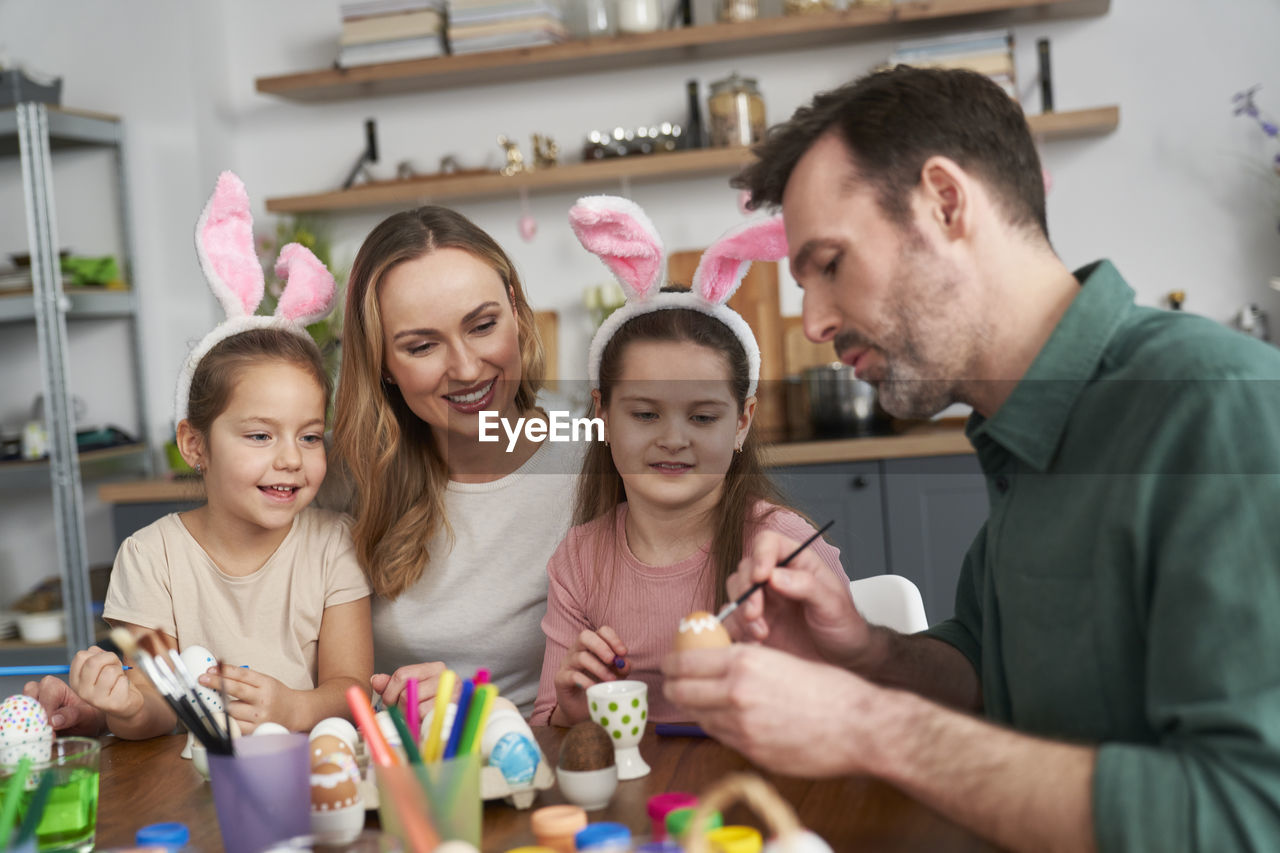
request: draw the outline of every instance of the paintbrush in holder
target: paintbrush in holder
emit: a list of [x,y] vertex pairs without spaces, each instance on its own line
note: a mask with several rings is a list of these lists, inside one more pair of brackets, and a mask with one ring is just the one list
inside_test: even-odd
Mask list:
[[111,638],[125,655],[134,661],[174,711],[177,717],[211,755],[229,755],[234,754],[229,729],[200,697],[197,691],[197,684],[175,650],[170,650],[168,657],[176,662],[171,669],[164,654],[155,655],[142,648],[138,640],[127,629],[117,628],[111,632]]

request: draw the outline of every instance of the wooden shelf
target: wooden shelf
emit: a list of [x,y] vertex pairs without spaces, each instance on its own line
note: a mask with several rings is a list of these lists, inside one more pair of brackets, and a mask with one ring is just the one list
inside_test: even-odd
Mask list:
[[[689,176],[733,173],[750,163],[754,156],[746,147],[675,152],[636,156],[570,164],[508,177],[495,172],[478,175],[449,175],[373,183],[328,193],[270,198],[266,202],[267,211],[279,214],[325,212],[399,206],[460,199],[507,195],[523,190],[556,190],[602,186],[618,180],[666,179]],[[1043,114],[1029,117],[1028,124],[1038,139],[1045,140],[1103,134],[1116,129],[1120,109],[1114,105],[1078,111]]]
[[987,27],[1054,18],[1096,16],[1107,12],[1111,0],[907,0],[882,6],[856,6],[844,11],[805,16],[768,18],[742,23],[720,23],[612,38],[569,42],[553,45],[344,68],[328,68],[256,79],[256,91],[303,102],[320,102],[484,84],[501,83],[705,59],[808,48],[860,40],[917,35],[945,22],[948,26]]

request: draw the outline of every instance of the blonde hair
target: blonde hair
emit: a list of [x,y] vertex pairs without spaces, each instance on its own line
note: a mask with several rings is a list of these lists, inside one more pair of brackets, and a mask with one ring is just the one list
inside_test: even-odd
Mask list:
[[502,248],[485,232],[456,211],[436,206],[426,206],[389,216],[370,233],[356,255],[347,288],[341,368],[336,401],[335,450],[354,486],[354,538],[357,556],[376,594],[392,600],[420,578],[430,558],[428,543],[440,528],[449,529],[443,506],[449,470],[432,437],[431,427],[410,410],[397,387],[383,381],[383,332],[377,292],[390,271],[398,265],[448,247],[465,251],[497,271],[516,313],[522,377],[514,401],[521,414],[532,410],[544,377],[544,354],[533,316],[514,266]]
[[[726,582],[743,557],[744,541],[781,503],[781,497],[763,467],[754,431],[749,431],[740,452],[734,454],[725,476],[723,490],[710,520],[713,532],[709,556],[711,571],[703,578],[716,609],[727,601]],[[737,336],[722,322],[700,311],[681,308],[644,313],[624,323],[609,341],[602,354],[599,375],[599,388],[602,406],[607,407],[613,388],[620,377],[627,346],[636,341],[689,342],[705,348],[709,355],[722,357],[728,372],[739,415],[745,410],[750,379],[747,355]],[[599,441],[588,445],[576,497],[573,523],[577,526],[616,512],[617,506],[626,499],[624,483],[613,460],[610,448]],[[606,521],[596,557],[597,571],[592,593],[598,601],[608,599],[616,556],[621,551],[614,539],[616,526]],[[757,509],[763,500],[769,507]]]

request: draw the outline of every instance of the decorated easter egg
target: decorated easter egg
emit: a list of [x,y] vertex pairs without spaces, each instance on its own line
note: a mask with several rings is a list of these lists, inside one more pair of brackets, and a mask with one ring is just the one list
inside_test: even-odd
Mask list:
[[615,764],[614,746],[608,732],[599,724],[591,720],[586,720],[576,724],[570,729],[561,745],[558,766],[562,769],[573,771],[585,771],[600,770]]
[[359,742],[359,737],[356,729],[350,721],[340,717],[331,717],[320,720],[311,730],[309,737],[313,739],[321,735],[329,734],[337,737],[344,741],[354,752]]
[[266,721],[257,725],[252,734],[255,735],[282,734],[288,734],[289,730],[283,725],[270,721]]
[[223,710],[223,704],[219,692],[215,689],[199,685],[198,680],[209,668],[217,666],[217,659],[205,648],[198,645],[191,645],[181,652],[180,658],[193,678],[197,680],[196,687],[196,693],[211,711],[217,712]]
[[25,756],[34,761],[47,761],[50,755],[49,746],[53,739],[54,733],[44,709],[36,699],[21,694],[8,697],[0,705],[0,763],[15,763]]
[[497,741],[490,754],[489,764],[498,767],[509,785],[515,787],[530,784],[533,780],[542,757],[536,743],[524,734],[517,732],[510,732]]
[[355,756],[351,747],[344,741],[334,735],[326,734],[316,737],[312,737],[309,742],[309,759],[312,767],[324,762],[335,760],[335,756],[344,755],[354,760]]
[[341,759],[323,761],[311,768],[310,779],[310,790],[311,806],[313,811],[328,811],[350,807],[361,803],[358,783],[359,777],[353,760],[348,755],[345,761]]
[[728,633],[713,614],[705,611],[694,611],[680,621],[674,644],[675,651],[694,649],[726,647],[732,643]]

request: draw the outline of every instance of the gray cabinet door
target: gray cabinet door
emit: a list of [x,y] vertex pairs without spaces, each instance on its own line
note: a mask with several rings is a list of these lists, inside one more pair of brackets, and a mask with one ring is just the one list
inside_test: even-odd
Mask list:
[[791,506],[804,513],[819,527],[834,518],[836,523],[825,535],[840,551],[842,566],[851,580],[887,572],[880,467],[876,461],[776,467],[769,472]]
[[955,590],[964,556],[989,512],[987,489],[976,456],[965,455],[886,460],[881,462],[889,570],[912,580],[920,589],[930,625],[953,615]]

